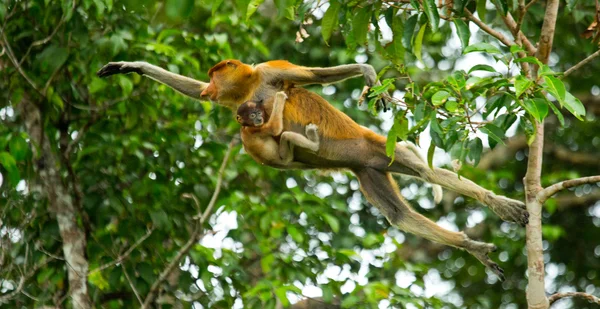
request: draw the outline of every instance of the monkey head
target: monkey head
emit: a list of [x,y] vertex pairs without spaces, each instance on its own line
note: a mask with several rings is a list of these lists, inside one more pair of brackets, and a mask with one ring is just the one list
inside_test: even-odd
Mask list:
[[[209,100],[221,102],[239,102],[247,98],[251,93],[257,80],[253,74],[254,70],[250,65],[245,64],[238,60],[231,59],[222,61],[217,64],[208,71],[210,79],[209,85],[202,91],[201,96],[208,96]],[[239,85],[246,85],[242,87]]]
[[257,102],[253,101],[247,101],[238,107],[236,121],[243,126],[254,127],[260,127],[265,124],[268,120],[268,116],[265,111],[264,105],[262,101]]

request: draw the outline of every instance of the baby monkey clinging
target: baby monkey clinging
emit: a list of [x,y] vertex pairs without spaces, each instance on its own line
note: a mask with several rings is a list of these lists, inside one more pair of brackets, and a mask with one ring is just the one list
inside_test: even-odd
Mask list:
[[[306,137],[300,134],[288,131],[283,132],[283,113],[285,101],[288,98],[284,91],[276,93],[274,101],[271,116],[266,113],[264,102],[247,101],[238,107],[236,119],[242,126],[242,139],[247,152],[250,153],[261,153],[261,158],[266,161],[261,163],[283,167],[289,164],[293,161],[293,147],[296,146],[308,149],[315,152],[319,151],[319,144],[318,127],[313,124],[306,125]],[[275,137],[280,137],[278,143]]]

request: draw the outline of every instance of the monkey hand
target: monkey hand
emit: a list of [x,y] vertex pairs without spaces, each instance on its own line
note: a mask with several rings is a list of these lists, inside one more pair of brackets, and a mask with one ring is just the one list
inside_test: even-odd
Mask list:
[[141,75],[143,74],[142,67],[144,63],[142,62],[110,62],[105,65],[96,73],[98,77],[104,77],[117,74],[125,74],[129,73],[134,72]]
[[285,101],[288,97],[286,93],[284,91],[280,91],[276,93],[276,99],[281,101]]
[[505,281],[504,270],[496,263],[489,258],[488,254],[497,250],[497,248],[495,245],[472,240],[467,238],[467,243],[465,249],[472,255],[477,258],[480,262],[486,266],[499,277],[500,281]]
[[[382,108],[385,113],[388,109],[386,101],[391,101],[391,97],[387,93],[383,93],[380,98],[377,99],[376,106],[377,109]],[[369,86],[364,86],[361,94],[359,98],[358,104],[361,105],[365,100],[365,99],[370,91],[371,87]]]

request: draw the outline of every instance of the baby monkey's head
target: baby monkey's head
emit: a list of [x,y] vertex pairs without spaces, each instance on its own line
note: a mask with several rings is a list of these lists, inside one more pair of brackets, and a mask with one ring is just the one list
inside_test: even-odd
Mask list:
[[248,101],[239,106],[237,112],[236,121],[242,125],[242,126],[259,127],[268,121],[268,117],[265,111],[263,102],[261,101],[257,102],[253,101]]

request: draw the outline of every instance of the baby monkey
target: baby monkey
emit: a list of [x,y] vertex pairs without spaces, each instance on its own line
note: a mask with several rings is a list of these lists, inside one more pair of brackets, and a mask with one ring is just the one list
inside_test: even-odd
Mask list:
[[[283,115],[284,105],[287,98],[286,93],[282,91],[275,94],[272,112],[270,115],[266,113],[264,102],[247,101],[238,107],[236,119],[242,126],[241,135],[245,149],[249,153],[261,153],[261,163],[266,164],[283,167],[289,165],[293,160],[293,150],[294,146],[302,147],[314,152],[319,151],[319,145],[318,126],[309,123],[306,127],[306,137],[298,133],[287,131],[283,133]],[[279,136],[279,144],[277,141]]]

